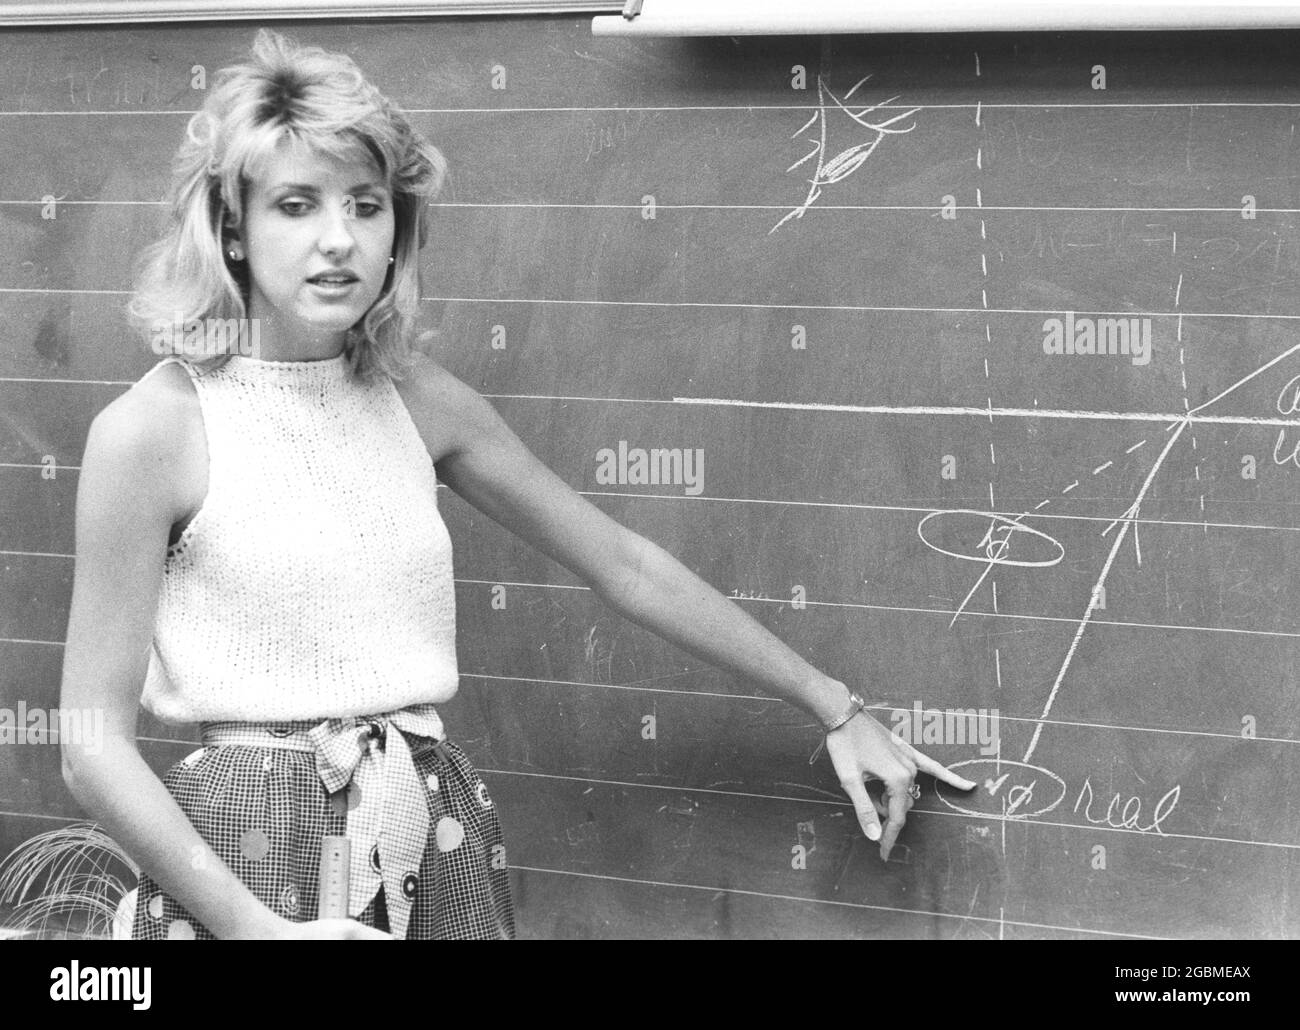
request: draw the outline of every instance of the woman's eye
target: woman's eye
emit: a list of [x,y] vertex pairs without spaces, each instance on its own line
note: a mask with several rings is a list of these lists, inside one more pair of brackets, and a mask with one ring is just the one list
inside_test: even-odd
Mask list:
[[[362,212],[365,217],[372,217],[384,209],[382,204],[371,202],[361,202],[355,204],[355,209]],[[288,215],[295,215],[304,213],[300,210],[289,210],[290,208],[297,209],[303,209],[309,206],[309,202],[301,201],[285,201],[278,206]]]

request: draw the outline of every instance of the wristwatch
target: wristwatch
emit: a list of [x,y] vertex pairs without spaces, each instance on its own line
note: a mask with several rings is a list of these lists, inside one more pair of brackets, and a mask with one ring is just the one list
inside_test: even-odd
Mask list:
[[839,728],[847,723],[859,712],[868,706],[868,702],[855,691],[850,691],[849,698],[850,703],[845,712],[831,724],[825,727],[825,732],[829,733]]

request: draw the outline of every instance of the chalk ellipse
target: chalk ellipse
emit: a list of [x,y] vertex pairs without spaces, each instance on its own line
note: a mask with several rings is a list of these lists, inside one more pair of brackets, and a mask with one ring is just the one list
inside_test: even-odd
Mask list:
[[[1004,799],[1012,806],[1005,812],[1006,818],[1025,819],[1043,815],[1053,810],[1065,797],[1067,785],[1060,776],[1043,767],[1004,759],[981,758],[961,761],[950,765],[949,769],[977,782],[978,786],[971,792],[957,792],[940,781],[936,783],[938,796],[950,808],[961,813],[976,816],[1004,816]],[[973,807],[977,802],[985,806],[981,808]]]
[[[1063,545],[1048,534],[1003,515],[970,509],[954,509],[930,512],[919,521],[917,527],[918,537],[929,547],[942,554],[963,560],[998,565],[1039,568],[1052,567],[1061,561],[1065,553]],[[986,553],[965,553],[946,549],[926,537],[925,526],[930,520],[942,517],[948,519],[955,517],[974,517],[980,519],[981,543],[989,533],[987,522],[992,520],[1008,527],[1008,539],[1017,534],[1025,534],[1051,545],[1057,551],[1053,556],[1033,559],[992,556]]]

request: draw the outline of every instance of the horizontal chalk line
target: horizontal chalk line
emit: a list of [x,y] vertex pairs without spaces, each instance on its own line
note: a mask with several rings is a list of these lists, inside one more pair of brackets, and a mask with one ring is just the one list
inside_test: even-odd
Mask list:
[[1300,417],[1280,418],[1249,416],[1229,416],[1189,415],[1185,413],[1108,411],[1035,408],[952,406],[853,405],[816,402],[759,401],[726,398],[693,397],[673,397],[674,404],[773,409],[781,410],[860,414],[903,415],[1045,418],[1087,421],[1113,421],[1214,423],[1271,426],[1300,427]]
[[[460,677],[515,683],[528,683],[607,690],[667,694],[684,697],[699,697],[779,704],[789,703],[782,699],[764,695],[733,694],[667,687],[646,686],[638,684],[614,684],[468,672],[460,671]],[[1032,717],[1019,717],[999,713],[999,721],[1021,723],[1033,726],[1043,723],[1053,726],[1098,730],[1103,729],[1129,732],[1165,734],[1210,739],[1223,739],[1248,743],[1274,743],[1288,745],[1300,744],[1300,739],[1283,737],[1263,737],[1245,738],[1239,733],[1140,726]],[[883,712],[912,712],[911,708],[879,703],[866,706],[868,710]],[[955,701],[946,706],[936,700],[925,707],[932,709],[965,707]],[[675,678],[696,674],[693,669],[670,677]]]
[[[943,507],[875,504],[855,502],[814,501],[698,495],[662,494],[607,491],[578,491],[581,495],[593,497],[616,497],[636,499],[794,506],[803,507],[925,514],[948,509],[952,506],[970,509],[983,502],[963,499],[945,500]],[[1300,532],[1300,526],[1221,522],[1137,517],[1131,520],[1135,525],[1197,528],[1236,529]],[[1069,522],[1093,522],[1109,524],[1116,520],[1113,516],[1037,512],[1032,515],[1033,520],[1057,520]],[[1218,498],[1213,502],[1222,505],[1237,503],[1259,506],[1274,503],[1294,507],[1300,504],[1295,501],[1265,502],[1256,500],[1236,502]],[[1012,510],[988,513],[1014,518],[1024,513]],[[42,469],[41,465],[22,466],[34,470]]]
[[[1073,409],[918,405],[870,405],[821,402],[767,401],[711,397],[633,398],[557,395],[482,393],[486,399],[552,402],[613,403],[732,407],[841,414],[907,415],[1062,419],[1085,421],[1181,422],[1300,428],[1300,416],[1289,418],[1252,416],[1206,415],[1169,412],[1140,412]],[[0,383],[42,383],[52,385],[82,385],[131,386],[132,382],[27,377],[0,377]]]
[[644,886],[691,890],[756,897],[767,900],[786,901],[807,904],[821,904],[856,909],[920,916],[928,919],[939,918],[1018,926],[1026,928],[1117,937],[1162,940],[1170,939],[1151,935],[1063,926],[930,910],[921,910],[832,899],[794,896],[730,887],[718,887],[675,882],[665,882],[587,872],[518,865],[512,863],[509,868],[525,872],[585,878]]
[[[936,110],[973,111],[1006,110],[1053,110],[1235,108],[1300,108],[1300,102],[1271,101],[1071,102],[1049,103],[989,102],[970,102],[894,105],[877,105],[877,111]],[[815,113],[820,109],[812,103],[787,104],[539,106],[524,107],[402,108],[407,115],[500,114],[686,112],[708,111],[742,113],[761,111],[795,111]],[[98,110],[0,110],[0,117],[116,117],[162,116],[193,117],[195,110],[168,109]]]
[[[557,870],[539,867],[511,864],[510,868],[525,872],[582,877],[643,885],[708,891],[714,893],[722,892],[812,904],[824,904],[918,915],[932,918],[936,916],[995,923],[999,920],[984,917],[871,905],[865,903],[781,895],[736,888],[710,887],[681,883],[672,883],[636,879],[603,874]],[[1014,925],[1032,928],[1151,939],[1166,939],[1147,935],[1066,927],[1006,920]],[[11,816],[67,824],[84,821],[76,817],[47,815],[20,811],[0,810],[0,816]]]
[[[583,306],[765,310],[868,312],[899,314],[993,314],[1059,317],[1066,308],[1040,309],[887,305],[697,301],[608,300],[565,298],[498,298],[431,296],[420,298],[428,302],[482,304],[523,304]],[[1244,312],[1142,311],[1111,311],[1070,309],[1077,315],[1130,318],[1141,317],[1176,319],[1210,318],[1300,321],[1300,314]],[[1088,356],[1061,356],[1069,360],[1077,360]]]
[[[557,305],[573,306],[804,311],[823,311],[856,313],[985,315],[992,314],[1059,317],[1066,308],[1039,309],[889,305],[855,305],[849,304],[692,301],[610,300],[565,298],[506,298],[423,296],[420,302],[480,304]],[[1194,319],[1226,319],[1300,321],[1300,313],[1161,311],[1132,311],[1071,309],[1076,315],[1092,317]],[[0,287],[0,294],[27,294],[47,296],[75,295],[129,297],[130,290]],[[1078,362],[1094,356],[1060,356],[1065,360]],[[1110,360],[1110,355],[1097,360]],[[35,380],[57,382],[62,380]]]
[[[938,816],[983,822],[990,821],[1024,825],[1033,825],[1084,831],[1108,831],[1149,839],[1183,839],[1215,843],[1300,850],[1300,844],[1269,841],[1259,841],[1192,834],[1143,832],[1136,829],[1086,823],[1076,824],[1036,818],[1009,818],[996,814],[984,814],[974,815],[953,810],[914,808],[909,814],[909,818],[917,816]],[[852,804],[846,799],[838,800],[755,794],[630,781],[615,781],[545,773],[484,768],[479,771],[493,774],[568,781],[603,786],[655,789],[694,794],[718,794],[767,801],[830,806],[852,810]]]
[[[908,818],[919,816],[938,816],[979,821],[1007,822],[1013,824],[1043,826],[1084,831],[1109,831],[1147,839],[1162,840],[1182,839],[1214,843],[1276,848],[1300,851],[1300,844],[1283,842],[1250,840],[1195,834],[1143,832],[1135,829],[1088,823],[1068,823],[1036,818],[1008,818],[995,813],[974,815],[953,810],[913,808]],[[854,810],[848,799],[837,800],[756,794],[665,784],[606,780],[537,772],[482,768],[478,771],[499,775],[570,781],[603,786],[656,789],[695,794],[717,794],[768,801],[823,805]]]
[[[595,498],[607,497],[654,501],[707,502],[854,510],[874,512],[927,514],[953,507],[970,508],[983,502],[959,498],[945,500],[944,507],[785,499],[673,494],[640,492],[577,490],[580,495]],[[1170,518],[1139,517],[1131,520],[1135,525],[1143,526],[1180,528],[1300,532],[1300,527],[1274,524],[1225,522],[1200,519],[1183,520]],[[1115,517],[1067,513],[1035,512],[1031,517],[1036,520],[1112,524]],[[80,465],[49,466],[36,463],[0,462],[0,469],[5,468],[38,472],[51,468],[61,471],[80,471]],[[1212,502],[1221,506],[1240,504],[1256,507],[1273,505],[1298,506],[1300,501],[1236,501],[1215,497]],[[55,552],[35,552],[7,551],[0,549],[0,554],[71,559],[75,555]],[[989,513],[1013,518],[1024,513],[1016,511],[998,511]],[[439,482],[438,489],[451,490],[447,484]],[[635,403],[662,403],[646,400]]]
[[[834,304],[800,303],[778,304],[744,300],[603,300],[545,297],[420,297],[421,302],[445,304],[560,304],[571,307],[600,307],[699,308],[748,311],[832,311],[854,313],[886,313],[890,315],[1026,315],[1060,317],[1065,308],[926,307],[903,304]],[[1241,311],[1085,311],[1072,309],[1076,315],[1130,319],[1247,319],[1265,321],[1300,321],[1300,314]],[[89,297],[130,297],[131,290],[39,289],[35,287],[0,286],[0,294],[37,294],[43,297],[60,297],[64,295],[85,295]],[[1112,360],[1116,355],[1060,355],[1062,359],[1085,363],[1087,359]],[[26,380],[12,377],[12,382],[73,382],[78,381],[39,377]],[[132,382],[119,380],[103,380],[104,384],[130,386]]]
[[[1223,213],[1240,214],[1242,206],[1157,206],[1135,205],[1114,206],[1044,205],[952,205],[918,204],[885,205],[881,204],[833,204],[819,202],[805,210],[804,216],[819,211],[909,211],[933,213],[945,210],[980,212],[1096,213]],[[430,206],[441,208],[500,209],[578,209],[643,211],[644,203],[498,202],[430,202]],[[678,203],[666,202],[656,199],[655,210],[788,211],[796,206],[789,203],[758,204]],[[1275,208],[1255,207],[1253,213],[1297,214],[1300,208]],[[0,201],[4,203],[40,204],[35,200],[23,201]],[[79,202],[94,205],[97,201]]]
[[[936,213],[943,210],[981,212],[1093,213],[1240,214],[1242,206],[1158,206],[1136,205],[1113,206],[1045,205],[953,205],[919,204],[884,205],[880,204],[837,204],[819,203],[805,210],[805,215],[822,211],[896,211]],[[522,209],[551,210],[622,210],[640,213],[645,207],[644,203],[524,202],[435,202],[426,205],[433,208],[500,210]],[[740,204],[704,203],[675,203],[656,200],[655,210],[738,211],[786,212],[794,206],[789,203]],[[59,206],[132,206],[166,207],[166,200],[97,200],[59,200]],[[0,199],[0,206],[46,206],[44,199]],[[1300,208],[1255,207],[1254,214],[1299,214]]]
[[[1093,618],[1089,624],[1115,628],[1220,633],[1288,639],[1300,639],[1300,632],[1274,631],[1218,626],[1201,626],[1186,624],[1165,624],[1099,619]],[[831,609],[953,616],[960,613],[953,609],[896,606],[861,602],[821,601],[809,599],[803,602],[809,606]],[[1077,618],[1002,612],[991,612],[965,608],[960,610],[961,615],[972,618],[1002,619],[1032,622],[1077,624]],[[456,577],[453,581],[458,585],[502,586],[552,590],[592,591],[588,586],[500,580],[479,580]],[[62,641],[27,640],[0,637],[0,642],[49,646],[64,646]],[[789,604],[788,600],[772,598],[727,598],[733,600],[762,604]]]
[[[770,696],[627,684],[615,684],[469,672],[460,672],[462,678],[519,684],[573,687],[584,689],[665,694],[685,698],[702,698],[750,703],[787,704],[785,700]],[[1000,713],[998,720],[1036,726],[1041,723],[1046,725],[1091,730],[1114,730],[1126,732],[1163,734],[1208,739],[1224,739],[1245,744],[1269,743],[1287,745],[1300,744],[1300,739],[1279,737],[1244,738],[1239,733],[1140,726],[1033,717],[1008,716]],[[911,712],[912,708],[892,706],[886,702],[867,705],[867,710],[879,712]],[[141,737],[141,741],[182,746],[193,742],[172,738]],[[697,674],[695,669],[665,677],[674,679]],[[946,707],[936,702],[926,707],[936,709]],[[740,794],[739,796],[768,797],[764,795]],[[966,707],[954,702],[952,708]]]
[[[908,817],[935,816],[987,822],[1004,822],[1016,825],[1032,825],[1090,832],[1114,832],[1151,840],[1190,840],[1213,843],[1300,850],[1300,843],[1252,840],[1206,835],[1169,832],[1145,832],[1131,828],[1087,823],[1068,823],[1034,817],[1026,818],[1005,817],[996,813],[973,814],[940,808],[913,808]],[[684,794],[710,795],[758,801],[818,805],[854,810],[848,798],[827,798],[801,797],[637,781],[625,781],[542,772],[478,767],[480,773],[568,782],[596,786],[669,791]],[[166,743],[197,748],[202,745],[195,742],[142,737],[138,739],[155,743]],[[923,796],[933,793],[933,789],[926,789]]]

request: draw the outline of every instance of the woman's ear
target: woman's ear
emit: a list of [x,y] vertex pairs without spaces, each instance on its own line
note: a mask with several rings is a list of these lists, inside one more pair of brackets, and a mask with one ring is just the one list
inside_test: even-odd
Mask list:
[[233,213],[229,208],[224,208],[222,218],[221,246],[223,251],[228,258],[237,261],[242,260],[244,255],[237,222]]

